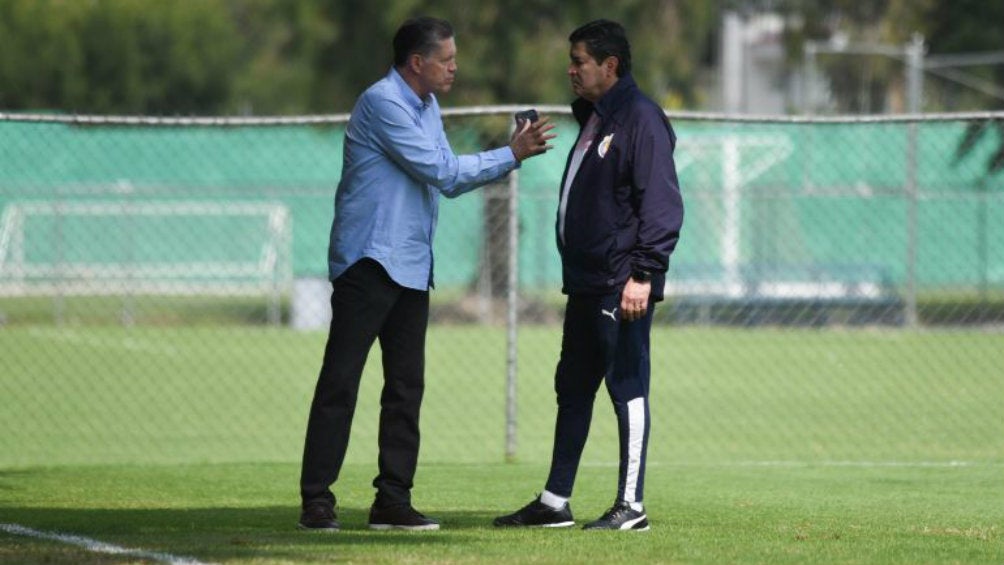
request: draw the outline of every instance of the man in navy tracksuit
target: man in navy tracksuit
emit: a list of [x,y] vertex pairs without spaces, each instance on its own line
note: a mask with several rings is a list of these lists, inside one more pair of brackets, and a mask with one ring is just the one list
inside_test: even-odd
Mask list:
[[561,352],[555,376],[558,409],[550,473],[542,495],[517,512],[494,519],[495,526],[570,526],[575,523],[568,502],[590,425],[595,395],[604,379],[618,420],[620,447],[619,485],[615,504],[597,520],[586,524],[584,529],[647,530],[649,525],[642,501],[649,430],[649,340],[654,304],[662,299],[669,258],[677,243],[683,219],[683,206],[673,159],[675,135],[662,110],[639,90],[630,73],[630,47],[623,28],[615,22],[599,19],[572,32],[568,73],[577,98],[571,108],[582,129],[567,162],[561,189],[556,230],[563,267],[563,292],[568,295]]

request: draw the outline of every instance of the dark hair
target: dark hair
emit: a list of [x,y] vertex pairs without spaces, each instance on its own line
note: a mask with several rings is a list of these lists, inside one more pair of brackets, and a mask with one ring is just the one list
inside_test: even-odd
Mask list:
[[394,66],[401,67],[405,65],[409,56],[416,53],[426,57],[438,48],[439,42],[453,37],[454,33],[451,24],[445,20],[423,16],[410,19],[404,22],[397,31],[393,39],[394,57]]
[[599,19],[585,24],[573,31],[569,37],[569,41],[573,44],[583,42],[589,55],[599,63],[612,55],[618,59],[617,77],[623,76],[631,71],[631,60],[630,45],[622,25],[611,20]]

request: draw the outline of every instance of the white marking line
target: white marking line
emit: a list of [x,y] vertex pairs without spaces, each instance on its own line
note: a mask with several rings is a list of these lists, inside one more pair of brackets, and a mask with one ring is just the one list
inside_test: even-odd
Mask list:
[[179,353],[178,349],[171,345],[165,345],[157,343],[150,343],[131,337],[123,337],[80,335],[60,330],[54,331],[32,328],[28,330],[28,335],[45,340],[58,341],[90,347],[105,349],[124,349],[128,351],[168,355],[175,355]]
[[[677,463],[647,462],[648,467],[708,468],[730,468],[753,467],[777,468],[843,467],[856,468],[961,468],[984,467],[1004,467],[1004,463],[963,461],[851,461],[779,461],[745,461],[714,463]],[[620,464],[614,461],[606,462],[582,462],[583,467],[616,467]]]
[[0,523],[0,530],[13,535],[29,537],[39,539],[56,541],[81,547],[92,552],[117,555],[122,555],[164,562],[173,565],[208,565],[193,558],[143,550],[131,549],[80,536],[53,532],[45,532],[14,524]]
[[958,468],[979,466],[979,463],[964,461],[945,461],[941,462],[927,461],[910,462],[906,461],[832,461],[810,462],[786,461],[752,461],[738,462],[733,466],[748,467],[847,467],[870,468]]

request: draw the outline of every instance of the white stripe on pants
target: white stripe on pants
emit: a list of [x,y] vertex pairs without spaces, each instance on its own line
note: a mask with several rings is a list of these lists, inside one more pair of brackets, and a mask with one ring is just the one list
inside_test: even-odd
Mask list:
[[636,502],[636,492],[640,470],[646,420],[644,397],[639,397],[627,402],[628,414],[628,426],[627,467],[624,498],[626,502]]

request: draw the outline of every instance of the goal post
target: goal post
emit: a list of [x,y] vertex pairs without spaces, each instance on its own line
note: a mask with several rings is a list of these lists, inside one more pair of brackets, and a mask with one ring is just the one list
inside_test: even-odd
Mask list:
[[255,201],[96,201],[37,201],[8,203],[0,217],[0,296],[125,296],[148,295],[171,296],[266,296],[270,323],[280,323],[282,298],[289,294],[292,282],[292,219],[286,204]]

